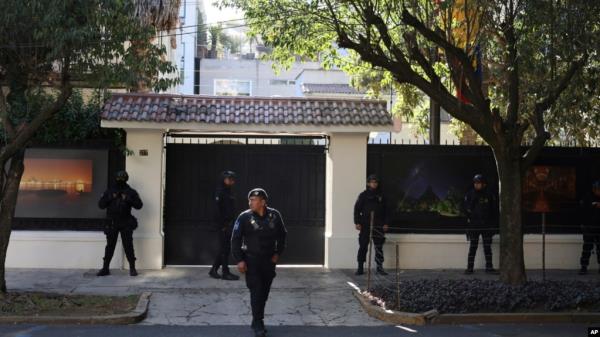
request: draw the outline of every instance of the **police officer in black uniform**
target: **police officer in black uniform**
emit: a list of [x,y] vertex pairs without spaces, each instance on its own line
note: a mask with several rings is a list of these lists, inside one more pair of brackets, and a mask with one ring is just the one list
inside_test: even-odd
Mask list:
[[598,263],[600,264],[600,180],[593,183],[591,195],[581,202],[584,217],[582,226],[583,236],[583,244],[582,253],[580,261],[581,267],[579,274],[582,275],[587,274],[589,262],[592,250],[595,244]]
[[105,276],[110,274],[109,269],[110,262],[113,256],[119,233],[120,233],[124,250],[129,263],[131,276],[138,276],[135,266],[135,258],[132,235],[133,230],[137,228],[137,220],[131,213],[131,208],[141,209],[143,204],[137,192],[127,184],[129,177],[126,171],[119,171],[116,175],[116,184],[103,193],[99,202],[100,209],[106,209],[109,222],[104,231],[107,238],[103,266],[97,274],[97,276]]
[[474,262],[480,236],[482,237],[486,264],[485,272],[491,274],[499,273],[493,268],[491,243],[498,224],[498,202],[496,197],[488,190],[486,181],[483,175],[478,174],[473,177],[473,183],[474,187],[466,194],[463,205],[463,212],[467,217],[468,224],[467,227],[467,238],[470,242],[467,267],[464,274],[473,274]]
[[268,197],[266,191],[260,188],[255,188],[248,193],[249,209],[240,214],[235,223],[231,240],[232,253],[240,273],[246,273],[246,284],[250,291],[252,313],[253,319],[251,326],[256,337],[266,337],[266,330],[263,322],[265,305],[268,298],[272,282],[275,276],[276,265],[285,248],[287,231],[280,213],[275,209],[267,207]]
[[376,252],[375,260],[377,265],[377,273],[381,275],[388,275],[383,268],[384,257],[383,252],[383,245],[385,241],[385,234],[388,230],[388,214],[386,200],[382,193],[380,186],[380,181],[377,175],[373,174],[368,176],[366,190],[360,193],[354,207],[354,216],[355,228],[360,231],[359,238],[359,248],[357,256],[358,268],[355,274],[360,275],[364,274],[364,264],[366,260],[371,231],[370,226],[371,216],[371,212],[374,212],[373,242]]
[[[216,228],[219,235],[219,250],[209,274],[213,278],[227,280],[239,280],[239,276],[232,274],[228,268],[231,244],[232,225],[235,218],[235,198],[232,192],[232,188],[235,183],[236,174],[232,171],[224,171],[221,175],[221,181],[215,194],[215,205],[216,203],[215,218]],[[218,270],[222,266],[222,275],[219,275]]]

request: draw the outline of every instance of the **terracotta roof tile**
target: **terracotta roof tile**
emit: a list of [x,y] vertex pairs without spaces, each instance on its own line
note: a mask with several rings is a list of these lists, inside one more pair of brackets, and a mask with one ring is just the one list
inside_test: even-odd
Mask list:
[[385,101],[347,99],[260,97],[239,97],[185,96],[166,94],[113,94],[105,104],[102,113],[102,120],[120,121],[163,122],[221,124],[268,124],[345,125],[392,125],[392,120]]

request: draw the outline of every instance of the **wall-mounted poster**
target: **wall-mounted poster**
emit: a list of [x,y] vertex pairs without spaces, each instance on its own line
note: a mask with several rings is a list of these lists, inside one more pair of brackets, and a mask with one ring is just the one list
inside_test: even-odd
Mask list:
[[39,149],[28,149],[24,161],[25,170],[20,184],[17,202],[16,217],[29,218],[105,218],[105,211],[98,209],[97,202],[102,192],[106,189],[107,183],[108,152],[103,150]]
[[576,169],[573,167],[547,166],[538,165],[530,168],[524,180],[523,187],[523,206],[526,211],[540,213],[558,212],[576,203],[577,196],[576,191]]

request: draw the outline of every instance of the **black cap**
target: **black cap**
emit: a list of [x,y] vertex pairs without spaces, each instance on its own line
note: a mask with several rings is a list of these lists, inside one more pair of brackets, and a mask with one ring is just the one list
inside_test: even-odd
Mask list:
[[127,182],[129,178],[128,173],[126,171],[122,170],[116,173],[116,180],[118,181],[122,181]]
[[485,183],[486,181],[485,177],[481,174],[476,174],[473,178],[473,182],[476,183]]
[[374,180],[378,182],[380,182],[380,181],[379,177],[375,174],[372,174],[367,177],[367,183],[369,183],[369,182]]
[[226,170],[221,173],[221,175],[223,179],[228,178],[236,179],[236,173],[234,171]]
[[268,200],[268,196],[265,190],[261,188],[253,188],[248,194],[248,199],[253,196],[257,196],[261,197],[266,200]]
[[595,181],[592,185],[592,188],[595,189],[600,189],[600,180]]

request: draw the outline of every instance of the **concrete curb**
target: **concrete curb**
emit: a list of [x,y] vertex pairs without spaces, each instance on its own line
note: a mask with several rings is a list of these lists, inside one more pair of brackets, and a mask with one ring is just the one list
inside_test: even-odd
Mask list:
[[354,296],[358,299],[367,314],[372,317],[388,323],[395,324],[423,325],[428,324],[471,324],[494,323],[522,323],[535,324],[558,323],[577,323],[581,324],[590,323],[600,323],[600,313],[485,313],[463,314],[440,314],[435,310],[423,313],[411,313],[386,310],[378,306],[371,303],[369,299],[357,291],[353,291]]
[[121,314],[98,316],[11,316],[0,316],[0,324],[36,324],[69,325],[123,325],[139,323],[146,318],[148,310],[151,292],[142,292],[135,309],[127,313]]

